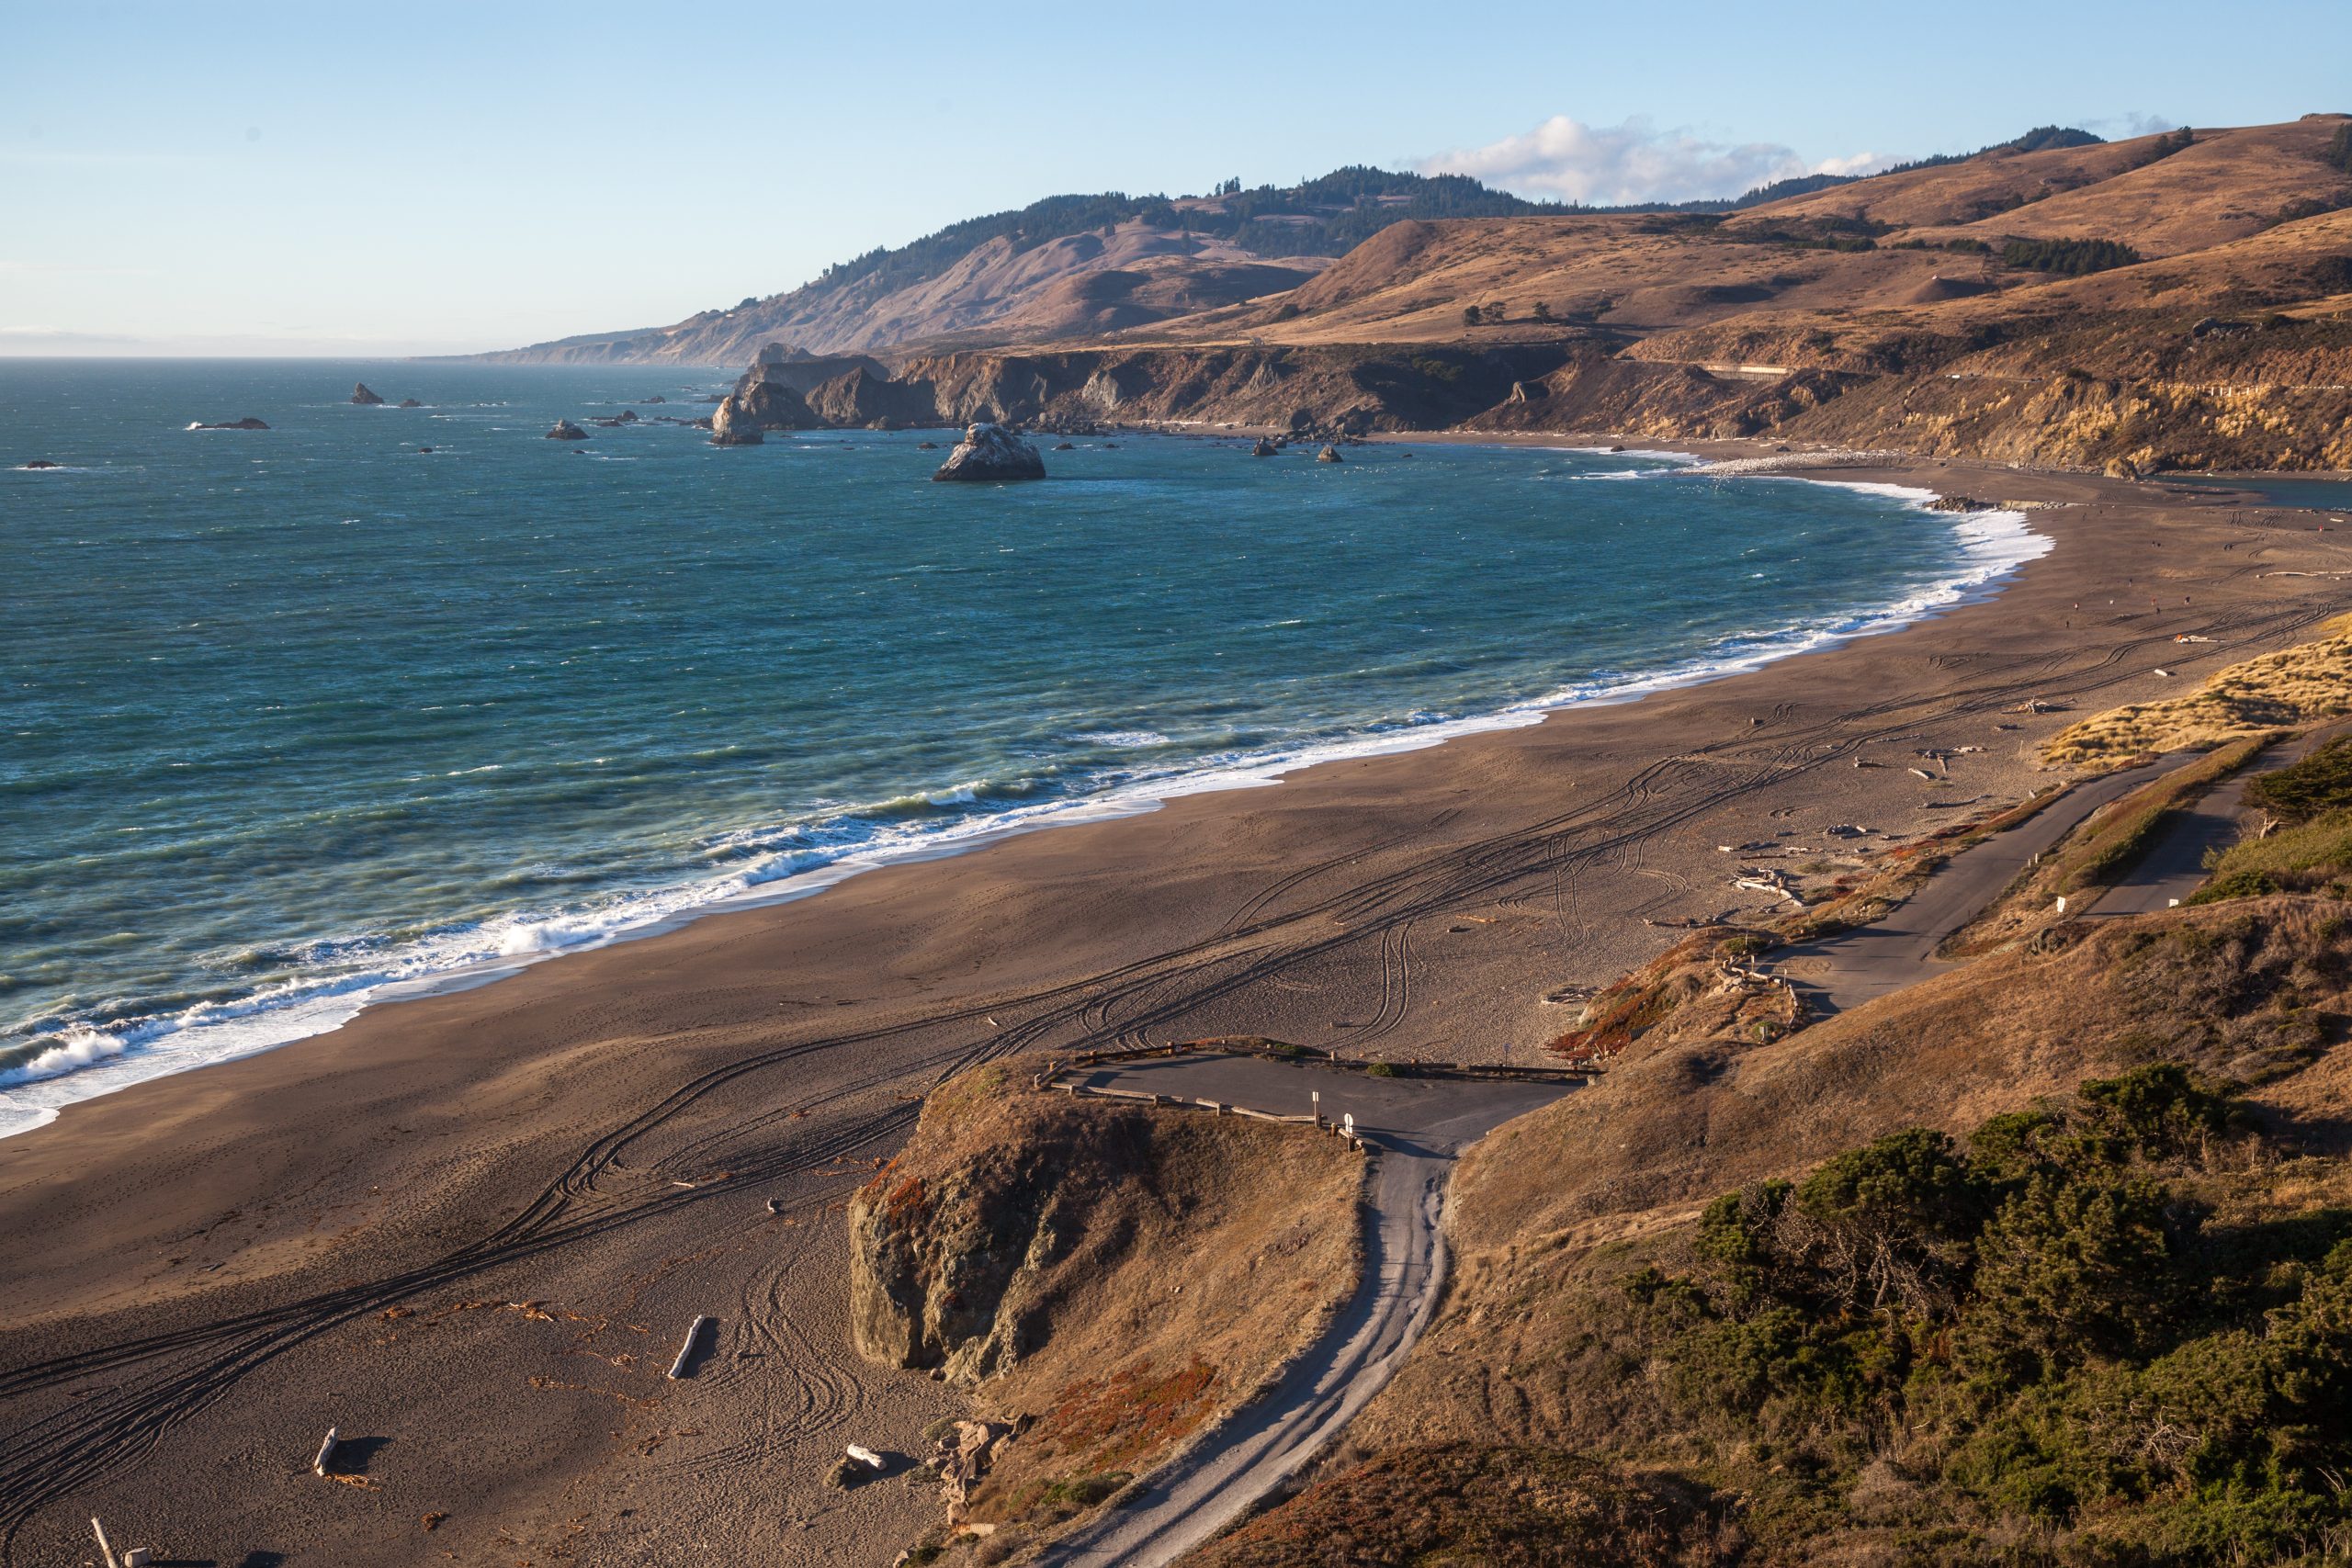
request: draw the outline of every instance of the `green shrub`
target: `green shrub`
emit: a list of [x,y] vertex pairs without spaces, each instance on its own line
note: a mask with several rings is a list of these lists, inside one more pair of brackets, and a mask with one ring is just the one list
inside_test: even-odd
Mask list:
[[[2352,1418],[2352,1213],[2311,1210],[2208,1231],[2197,1185],[2217,1148],[2242,1136],[2235,1086],[2161,1062],[2080,1088],[2069,1102],[1993,1117],[1961,1142],[1918,1128],[1840,1154],[1799,1182],[1766,1181],[1714,1199],[1698,1221],[1687,1275],[1648,1266],[1623,1282],[1687,1432],[1721,1438],[1728,1487],[1759,1498],[1750,1527],[1811,1536],[1841,1527],[1863,1469],[1885,1457],[1934,1517],[1965,1528],[1929,1560],[2134,1565],[2263,1562],[2304,1552],[2309,1541],[2352,1540],[2352,1490],[2341,1483]],[[1987,1546],[2028,1520],[2052,1548],[2011,1558]]]
[[2247,801],[2290,824],[2307,821],[2322,813],[2352,806],[2352,737],[2328,742],[2297,762],[2249,778],[2245,787]]
[[2338,128],[2323,154],[2324,161],[2341,172],[2352,175],[2352,122],[2347,122]]
[[2082,238],[2078,239],[2011,239],[2003,245],[2000,257],[2007,265],[2075,277],[2138,263],[2143,259],[2132,246],[2106,239]]

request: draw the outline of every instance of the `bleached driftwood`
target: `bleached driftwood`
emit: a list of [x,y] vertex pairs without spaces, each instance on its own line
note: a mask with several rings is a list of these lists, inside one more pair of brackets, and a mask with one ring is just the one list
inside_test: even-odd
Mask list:
[[313,1461],[314,1474],[323,1477],[328,1474],[328,1467],[339,1444],[338,1429],[331,1427],[321,1444]]
[[90,1523],[101,1551],[102,1557],[107,1568],[119,1567],[98,1518],[92,1517]]
[[683,1379],[686,1365],[706,1327],[711,1321],[707,1314],[697,1314],[692,1322],[680,1349],[666,1375],[672,1381]]

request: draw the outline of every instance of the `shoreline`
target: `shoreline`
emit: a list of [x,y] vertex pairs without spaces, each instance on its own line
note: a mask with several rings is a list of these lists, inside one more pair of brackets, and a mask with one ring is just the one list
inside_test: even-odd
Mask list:
[[[1920,463],[1860,477],[2056,505],[2032,517],[2055,547],[1972,604],[1747,672],[1397,755],[1328,762],[1272,789],[1192,795],[1139,816],[1013,837],[981,853],[873,870],[813,900],[705,917],[661,936],[562,956],[494,985],[373,1009],[333,1033],[75,1104],[51,1125],[0,1142],[0,1233],[40,1239],[0,1255],[0,1320],[9,1321],[0,1453],[15,1562],[74,1561],[92,1514],[131,1521],[175,1557],[234,1562],[254,1550],[402,1568],[419,1554],[418,1516],[446,1513],[431,1549],[545,1561],[585,1529],[611,1561],[661,1561],[691,1540],[711,1555],[880,1568],[938,1514],[930,1495],[891,1485],[833,1493],[818,1479],[848,1442],[917,1454],[931,1422],[972,1409],[959,1390],[862,1362],[849,1350],[842,1202],[900,1146],[929,1089],[968,1065],[1035,1053],[1238,1033],[1296,1041],[1355,1058],[1492,1059],[1555,1038],[1574,1016],[1554,995],[1613,977],[1673,943],[1687,919],[1763,910],[1717,846],[1767,838],[1809,853],[1839,824],[1894,843],[2048,784],[2033,748],[2065,724],[2306,637],[2336,609],[2333,582],[2267,570],[2346,566],[2352,536],[2278,513],[2098,479]],[[382,1488],[322,1503],[304,1461],[326,1426],[390,1439],[368,1473]],[[668,1349],[697,1314],[718,1319],[709,1376],[665,1383]],[[1912,775],[1919,748],[1951,753],[1950,778]]]
[[[0,1141],[50,1126],[67,1107],[330,1034],[374,1009],[491,986],[555,959],[665,935],[702,919],[797,903],[876,870],[968,854],[1027,833],[1122,819],[1194,795],[1272,786],[1316,767],[1443,746],[1474,735],[1543,724],[1555,715],[1631,701],[1747,673],[1781,660],[1887,633],[1998,592],[2000,584],[2053,547],[2021,513],[1998,509],[1945,513],[1962,554],[1955,575],[1914,586],[1906,598],[1836,617],[1814,616],[1792,630],[1753,634],[1717,656],[1685,658],[1642,675],[1579,682],[1472,716],[1200,762],[1160,778],[953,823],[935,833],[876,849],[859,849],[755,883],[737,874],[634,894],[643,908],[520,916],[496,953],[413,976],[364,973],[303,981],[115,1028],[77,1023],[57,1032],[48,1050],[0,1073]],[[1384,443],[1545,449],[1700,465],[1721,459],[1678,448],[1564,445],[1558,440],[1484,438],[1433,442],[1415,434],[1383,438]],[[1879,496],[1922,513],[1939,494],[1933,487],[1862,482],[1824,470],[1689,476],[1811,482]],[[148,1055],[154,1043],[222,1026],[242,1032],[178,1063]],[[1970,526],[1999,525],[2009,548],[1978,569],[1971,566]],[[1678,477],[1659,470],[1632,470],[1610,477],[1637,481]],[[548,931],[588,931],[588,934],[549,941]],[[1702,443],[1713,447],[1749,448],[1758,443]],[[508,948],[518,935],[531,938],[530,946]]]

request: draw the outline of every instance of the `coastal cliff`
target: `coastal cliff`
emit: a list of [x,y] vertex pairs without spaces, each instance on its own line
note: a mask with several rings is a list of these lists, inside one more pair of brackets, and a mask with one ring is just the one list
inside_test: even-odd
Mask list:
[[760,428],[959,426],[985,422],[1057,426],[1227,424],[1330,434],[1454,429],[1676,440],[1763,437],[2142,475],[2176,469],[2352,469],[2352,117],[2320,114],[2280,125],[2164,133],[2109,144],[2080,134],[2036,138],[1721,211],[1520,213],[1441,219],[1404,212],[1295,287],[1113,328],[1001,317],[986,332],[884,334],[893,359],[770,347],[737,390],[731,423]]
[[1031,1060],[967,1071],[932,1094],[905,1151],[853,1198],[849,1209],[851,1336],[860,1355],[889,1367],[932,1368],[967,1392],[976,1414],[941,1444],[947,1524],[919,1545],[932,1562],[950,1544],[1034,1545],[1086,1516],[1259,1392],[1309,1342],[1352,1289],[1361,1265],[1356,1213],[1363,1165],[1341,1142],[1298,1128],[1037,1091]]

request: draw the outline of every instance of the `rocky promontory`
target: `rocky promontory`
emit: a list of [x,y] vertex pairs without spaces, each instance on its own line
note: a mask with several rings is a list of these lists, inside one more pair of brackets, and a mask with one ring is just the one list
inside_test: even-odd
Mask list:
[[955,480],[978,482],[1044,479],[1047,474],[1036,446],[998,424],[984,423],[968,426],[963,439],[932,477],[936,480]]

